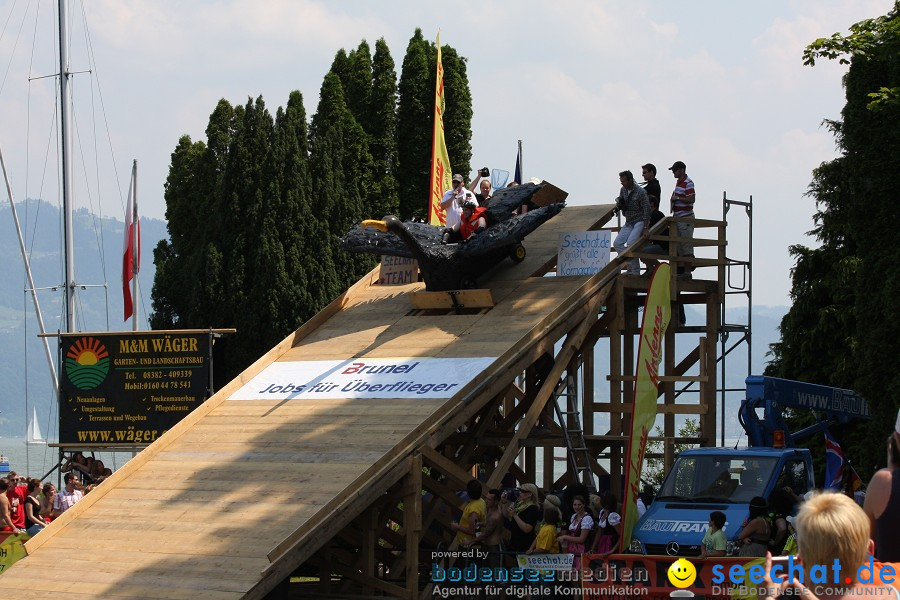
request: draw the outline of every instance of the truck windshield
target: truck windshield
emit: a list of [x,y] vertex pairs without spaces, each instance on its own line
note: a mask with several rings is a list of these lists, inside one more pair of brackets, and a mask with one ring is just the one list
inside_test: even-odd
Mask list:
[[773,457],[760,457],[738,458],[722,456],[691,455],[679,457],[661,487],[658,499],[698,500],[737,503],[747,503],[755,496],[763,496],[777,463],[777,459]]

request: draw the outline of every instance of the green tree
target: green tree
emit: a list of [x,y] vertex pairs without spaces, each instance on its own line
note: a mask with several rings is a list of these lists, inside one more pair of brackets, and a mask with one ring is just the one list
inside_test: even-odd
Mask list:
[[[403,175],[399,180],[401,218],[425,217],[429,193],[429,182],[432,151],[434,98],[436,79],[436,45],[425,40],[420,29],[416,29],[414,36],[410,39],[402,67],[399,88],[397,139],[399,170]],[[469,174],[472,153],[471,138],[472,100],[467,78],[465,61],[450,45],[442,45],[442,64],[444,68],[445,109],[444,116],[444,130],[451,167],[454,173]]]
[[407,47],[400,74],[397,126],[398,173],[402,173],[402,177],[398,178],[399,190],[399,216],[404,219],[425,217],[429,193],[430,164],[432,153],[434,76],[429,73],[435,69],[429,61],[429,44],[423,37],[421,29],[417,28]]
[[351,51],[348,56],[348,67],[344,75],[338,74],[343,87],[347,106],[353,116],[363,127],[368,135],[371,131],[373,121],[371,111],[371,98],[373,83],[373,61],[368,43],[363,39],[357,49]]
[[[792,307],[781,323],[782,340],[772,346],[773,360],[766,372],[777,376],[854,389],[868,399],[874,422],[838,432],[839,441],[865,478],[877,464],[884,465],[884,442],[900,406],[896,390],[900,384],[900,371],[886,367],[886,357],[893,357],[900,334],[900,321],[894,315],[895,300],[900,294],[900,255],[893,238],[900,225],[900,216],[891,195],[900,166],[900,104],[897,100],[900,72],[900,1],[893,8],[886,16],[866,20],[851,26],[849,35],[838,34],[814,41],[804,52],[804,63],[814,65],[817,59],[836,59],[851,65],[844,79],[847,101],[840,121],[829,123],[836,137],[841,156],[817,168],[809,192],[817,202],[814,234],[822,245],[817,250],[794,245],[790,250],[797,261],[792,273]],[[815,450],[823,447],[820,437],[809,444]]]
[[397,79],[394,62],[384,38],[380,38],[376,43],[373,64],[373,80],[367,129],[370,138],[369,149],[373,162],[372,187],[378,202],[371,211],[374,216],[379,217],[389,214],[395,214],[399,211],[397,145]]
[[371,183],[372,161],[367,146],[365,133],[346,106],[342,86],[338,77],[330,71],[325,77],[320,93],[320,100],[310,128],[310,154],[312,182],[316,195],[321,222],[326,224],[321,234],[329,247],[320,256],[324,262],[324,285],[329,297],[333,298],[374,266],[374,259],[350,254],[342,250],[339,245],[340,236],[363,219],[369,211],[364,201]]
[[[667,474],[663,457],[657,458],[645,458],[641,481],[652,486],[655,490],[659,490]],[[678,431],[679,438],[699,437],[700,431],[697,419],[687,418]],[[664,454],[664,445],[662,441],[657,440],[647,442],[647,454]],[[678,456],[682,451],[699,446],[698,444],[674,444],[673,455]],[[655,433],[656,437],[664,437],[664,432],[661,427],[655,426]]]

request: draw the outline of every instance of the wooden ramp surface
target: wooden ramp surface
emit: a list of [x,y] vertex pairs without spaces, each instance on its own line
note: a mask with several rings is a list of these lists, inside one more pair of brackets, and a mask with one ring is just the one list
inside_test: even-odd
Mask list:
[[524,240],[528,255],[520,265],[507,260],[479,282],[490,289],[497,306],[479,314],[413,315],[408,294],[424,289],[422,284],[393,287],[370,285],[376,270],[263,357],[27,544],[29,555],[2,574],[3,587],[16,590],[17,598],[45,597],[63,591],[68,598],[258,598],[277,583],[280,562],[297,559],[289,551],[299,543],[316,544],[326,541],[337,520],[343,525],[364,498],[392,486],[402,462],[451,417],[460,397],[493,376],[492,366],[452,398],[228,400],[244,384],[274,362],[323,361],[328,359],[418,357],[445,358],[498,357],[507,361],[561,314],[576,307],[588,277],[531,277],[555,257],[559,232],[592,229],[609,219],[613,206],[569,207]]

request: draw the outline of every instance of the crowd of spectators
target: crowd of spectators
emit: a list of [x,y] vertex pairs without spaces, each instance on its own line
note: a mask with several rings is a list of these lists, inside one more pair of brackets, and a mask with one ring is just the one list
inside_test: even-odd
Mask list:
[[33,536],[40,532],[44,527],[78,502],[97,485],[113,473],[102,462],[91,457],[84,457],[81,452],[76,452],[62,465],[64,487],[58,491],[53,483],[44,483],[40,479],[21,476],[13,471],[0,480],[0,533],[26,533]]

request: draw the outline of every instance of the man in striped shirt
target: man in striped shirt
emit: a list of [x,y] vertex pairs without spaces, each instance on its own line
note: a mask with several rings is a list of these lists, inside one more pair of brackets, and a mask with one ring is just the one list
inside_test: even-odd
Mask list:
[[[673,217],[680,218],[694,218],[695,191],[693,182],[686,174],[686,164],[681,161],[677,161],[669,168],[676,180],[676,186],[671,198],[671,205]],[[689,221],[676,223],[678,238],[693,239],[694,223]],[[694,258],[693,245],[688,242],[677,243],[677,255]],[[684,265],[677,268],[677,272],[680,277],[691,278],[692,265]]]

